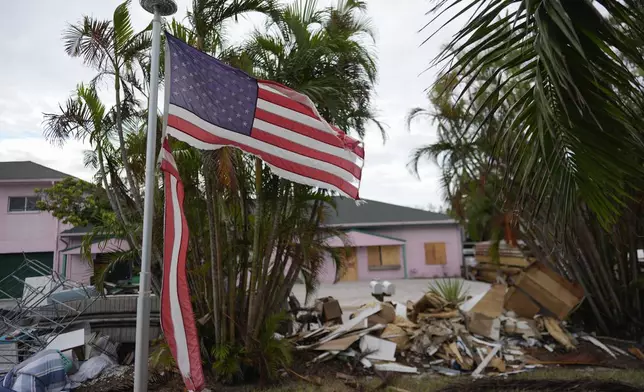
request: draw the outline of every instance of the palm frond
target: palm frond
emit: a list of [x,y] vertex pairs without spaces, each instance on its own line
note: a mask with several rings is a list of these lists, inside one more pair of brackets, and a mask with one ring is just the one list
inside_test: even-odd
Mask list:
[[[639,83],[616,53],[620,54],[636,64],[642,64],[642,58],[637,54],[628,38],[609,23],[608,16],[616,18],[622,25],[635,26],[638,12],[621,3],[609,5],[609,15],[603,15],[593,2],[538,1],[527,3],[516,1],[485,3],[481,0],[466,2],[456,0],[448,6],[460,5],[462,9],[476,5],[482,8],[442,51],[436,62],[447,64],[446,73],[457,75],[466,92],[484,68],[496,70],[473,99],[479,99],[497,79],[501,72],[509,72],[509,81],[524,80],[532,85],[531,91],[502,121],[496,148],[503,150],[509,165],[518,168],[511,177],[506,178],[506,184],[537,184],[519,198],[527,203],[536,193],[536,211],[558,203],[563,211],[562,218],[569,217],[570,207],[581,198],[606,223],[614,221],[617,210],[611,206],[621,205],[624,194],[624,180],[632,174],[642,172],[642,167],[620,153],[643,143],[636,126],[636,114],[627,103],[643,101]],[[498,85],[493,95],[500,97],[498,101],[491,100],[478,109],[475,118],[487,110],[486,123],[492,121],[495,113],[509,96],[502,92],[503,85]],[[557,195],[549,194],[547,189],[559,188]],[[435,10],[447,7],[443,1]],[[535,148],[525,148],[527,142]]]
[[113,31],[114,49],[117,51],[130,45],[128,45],[134,36],[134,30],[131,21],[129,7],[132,0],[126,0],[115,9],[113,16]]
[[87,16],[78,24],[68,26],[63,33],[63,40],[66,53],[73,57],[81,57],[86,64],[98,69],[105,68],[106,64],[111,61],[110,52],[112,45],[111,39],[112,33],[111,23],[108,21],[101,21]]

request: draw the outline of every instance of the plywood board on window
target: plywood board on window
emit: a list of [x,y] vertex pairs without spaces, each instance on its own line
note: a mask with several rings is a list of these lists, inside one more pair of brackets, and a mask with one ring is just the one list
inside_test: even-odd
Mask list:
[[357,259],[355,248],[347,248],[345,254],[343,251],[341,257],[344,268],[344,273],[340,279],[340,281],[354,281],[358,280]]
[[383,264],[381,264],[380,251],[380,247],[376,246],[369,246],[371,247],[367,247],[367,251],[368,265],[371,266],[379,266]]
[[401,261],[401,246],[397,245],[391,246],[381,246],[381,255],[382,265],[400,265]]
[[446,264],[446,244],[443,242],[437,242],[433,243],[424,243],[425,253],[425,261],[427,265],[442,265]]

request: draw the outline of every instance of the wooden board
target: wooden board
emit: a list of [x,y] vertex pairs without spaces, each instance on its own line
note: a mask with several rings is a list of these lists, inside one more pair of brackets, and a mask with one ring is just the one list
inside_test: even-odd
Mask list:
[[521,291],[514,287],[511,287],[508,291],[505,297],[505,308],[506,310],[515,312],[519,317],[523,317],[531,319],[540,312],[540,306],[533,301],[530,297]]
[[425,261],[426,265],[442,265],[446,264],[446,244],[442,242],[438,242],[434,243],[424,243],[425,255]]
[[491,318],[499,317],[503,313],[504,305],[504,299],[507,287],[506,285],[500,284],[493,284],[492,286],[479,302],[474,305],[470,312],[475,313],[479,313]]
[[358,269],[356,252],[355,248],[351,248],[346,255],[343,255],[342,260],[343,264],[345,267],[345,271],[343,275],[340,279],[340,281],[358,281]]
[[382,265],[401,265],[401,245],[391,245],[389,246],[381,246],[381,255]]
[[319,346],[315,348],[315,350],[322,351],[343,351],[349,348],[355,342],[361,338],[358,334],[353,336],[347,336],[343,337],[324,343]]
[[[499,264],[503,266],[527,267],[530,263],[526,258],[520,257],[512,257],[501,256],[499,259]],[[476,255],[475,260],[480,263],[492,263],[496,264],[491,256],[487,255]]]
[[515,282],[516,287],[532,298],[537,303],[543,308],[561,319],[565,318],[579,303],[583,298],[583,289],[577,285],[572,283],[540,263],[535,263],[529,267]]

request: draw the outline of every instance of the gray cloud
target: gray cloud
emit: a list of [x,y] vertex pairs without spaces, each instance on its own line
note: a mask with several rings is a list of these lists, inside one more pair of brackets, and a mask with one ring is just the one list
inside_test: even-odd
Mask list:
[[[71,59],[65,54],[60,35],[67,23],[79,21],[83,13],[108,19],[119,2],[114,0],[105,1],[57,0],[45,1],[27,0],[3,4],[3,11],[0,15],[0,35],[6,38],[0,44],[0,51],[3,55],[0,76],[0,160],[32,160],[86,179],[91,178],[91,172],[82,166],[82,151],[87,147],[78,142],[70,142],[62,149],[49,145],[42,136],[42,112],[56,111],[58,102],[63,102],[78,82],[90,80],[95,72],[83,66],[79,59]],[[421,169],[422,182],[409,172],[406,166],[410,153],[414,148],[432,141],[435,136],[435,129],[427,122],[417,122],[410,133],[406,128],[405,117],[411,107],[427,105],[425,90],[432,82],[436,70],[421,74],[449,37],[450,30],[442,32],[424,46],[418,47],[426,35],[417,32],[431,17],[424,15],[430,6],[425,0],[408,0],[395,2],[388,0],[370,0],[369,13],[377,33],[376,50],[379,58],[380,72],[375,103],[382,121],[388,125],[388,140],[384,146],[378,130],[373,126],[365,140],[366,158],[361,191],[362,197],[413,206],[441,204],[441,192],[438,180],[439,170],[434,164],[422,164]],[[260,18],[252,17],[229,29],[229,37],[234,41],[260,22]],[[144,28],[152,18],[134,1],[132,7],[132,18],[137,28]],[[180,0],[178,18],[182,19],[191,1]]]

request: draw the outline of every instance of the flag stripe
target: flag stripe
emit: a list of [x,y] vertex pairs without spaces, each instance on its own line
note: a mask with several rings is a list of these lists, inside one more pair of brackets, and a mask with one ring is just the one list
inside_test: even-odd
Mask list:
[[329,131],[326,125],[321,121],[309,116],[262,99],[257,99],[257,109],[261,109],[275,114],[301,124],[317,129],[322,132],[325,133],[331,137],[337,138],[336,134]]
[[317,115],[308,107],[281,94],[277,94],[267,90],[263,88],[261,84],[259,86],[258,95],[259,99],[267,101],[285,108],[290,109],[302,114],[310,117],[317,120]]
[[[360,181],[354,175],[339,167],[333,164],[308,157],[288,150],[279,146],[273,145],[239,133],[231,132],[225,129],[209,123],[188,111],[182,108],[171,105],[169,110],[169,114],[168,124],[176,129],[180,130],[184,130],[184,125],[181,121],[185,121],[187,129],[191,129],[192,125],[203,132],[240,144],[236,146],[242,149],[246,147],[276,155],[286,160],[312,168],[316,168],[340,178],[348,182],[355,182]],[[207,136],[202,137],[196,137],[202,140],[208,142]],[[191,135],[193,136],[201,134],[198,132]],[[213,141],[214,145],[220,143]]]
[[[181,140],[191,143],[191,141],[182,139],[182,134],[186,134],[192,138],[203,143],[204,147],[210,145],[210,148],[220,148],[214,146],[222,146],[229,145],[234,146],[254,155],[258,156],[268,163],[281,169],[331,185],[338,189],[343,193],[350,197],[355,198],[358,193],[357,187],[340,177],[336,175],[320,169],[296,162],[296,160],[283,158],[284,153],[277,157],[275,153],[277,149],[271,145],[266,151],[255,147],[251,147],[247,144],[229,139],[218,135],[219,134],[228,135],[231,133],[224,130],[217,132],[213,132],[211,128],[218,128],[213,126],[209,127],[210,131],[206,131],[198,126],[171,114],[168,117],[168,133],[173,136]],[[251,138],[245,137],[249,144],[255,144]],[[344,170],[340,169],[335,170],[346,173]]]
[[[257,107],[255,118],[292,131],[301,135],[303,135],[325,143],[332,146],[340,148],[345,148],[345,146],[340,138],[332,134],[326,132],[314,127],[308,126],[268,111],[261,109]],[[364,156],[364,151],[362,147],[357,146],[352,150],[358,157],[363,158]]]
[[333,146],[326,143],[301,134],[274,124],[258,119],[254,119],[253,127],[282,138],[290,140],[297,143],[344,159],[352,163],[361,168],[363,163],[361,158],[351,150],[344,148]]
[[[264,162],[274,174],[290,181],[314,187],[322,188],[334,191],[346,197],[354,197],[331,184],[313,179],[276,166],[264,160]],[[223,145],[207,143],[195,138],[188,134],[173,128],[168,127],[168,134],[179,140],[189,144],[199,149],[212,150],[216,150],[220,148],[226,147],[229,145]]]
[[203,389],[205,382],[201,363],[200,346],[193,314],[186,272],[186,260],[189,234],[185,215],[183,211],[184,192],[176,164],[166,140],[161,151],[161,168],[165,173],[164,177],[165,183],[164,271],[161,298],[161,323],[164,334],[187,388],[193,391],[199,391]]
[[330,154],[311,148],[305,146],[289,140],[264,131],[258,128],[253,128],[253,138],[288,150],[295,153],[332,164],[344,170],[353,175],[356,179],[360,179],[361,173],[361,169],[354,163]]
[[172,217],[175,234],[172,249],[171,257],[173,261],[170,265],[170,269],[165,272],[169,274],[169,289],[170,307],[172,322],[174,329],[174,339],[176,343],[177,357],[177,365],[183,377],[189,376],[190,372],[190,368],[184,322],[180,301],[178,289],[179,280],[178,271],[182,260],[181,256],[185,257],[185,252],[182,252],[182,248],[184,228],[184,222],[181,221],[181,214],[176,212],[181,210],[180,209],[177,189],[178,185],[176,177],[170,175],[171,201],[174,213]]

